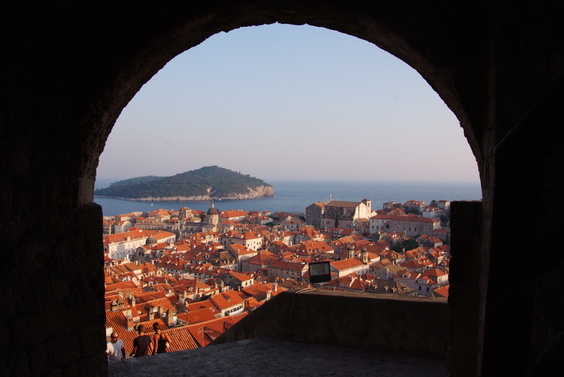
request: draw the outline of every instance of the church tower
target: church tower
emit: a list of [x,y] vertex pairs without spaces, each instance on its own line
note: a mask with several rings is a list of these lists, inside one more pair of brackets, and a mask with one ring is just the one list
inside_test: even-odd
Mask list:
[[362,249],[361,256],[361,262],[365,264],[366,265],[368,264],[370,260],[369,255],[367,249],[363,247]]
[[207,212],[207,220],[208,224],[212,225],[217,226],[219,222],[219,212],[214,206],[213,200],[212,199],[211,206]]

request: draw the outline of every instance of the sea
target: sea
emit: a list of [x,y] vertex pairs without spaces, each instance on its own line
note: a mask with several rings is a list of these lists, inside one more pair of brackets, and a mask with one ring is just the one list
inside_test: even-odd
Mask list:
[[[479,182],[410,182],[378,181],[327,181],[271,180],[267,182],[274,187],[275,196],[245,200],[214,200],[214,207],[221,211],[232,210],[282,212],[297,214],[304,214],[306,207],[316,202],[325,202],[329,200],[348,201],[360,201],[364,199],[372,200],[372,210],[382,209],[384,203],[392,201],[403,203],[409,200],[425,201],[428,205],[432,200],[463,201],[483,199]],[[153,202],[124,200],[95,197],[94,201],[103,207],[103,216],[114,216],[134,212],[150,212],[158,209],[177,210],[183,206],[195,210],[207,211],[210,207],[210,202]],[[96,188],[104,188],[116,180],[101,180],[96,181]]]

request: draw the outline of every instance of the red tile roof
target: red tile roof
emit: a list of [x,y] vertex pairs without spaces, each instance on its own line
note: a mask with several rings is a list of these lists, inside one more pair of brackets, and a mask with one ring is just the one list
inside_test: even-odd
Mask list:
[[170,342],[170,347],[166,352],[171,352],[183,350],[194,349],[198,348],[198,345],[194,339],[188,327],[184,326],[185,327],[181,327],[165,330],[162,332],[169,336]]
[[246,314],[241,315],[224,317],[188,326],[187,327],[190,333],[200,347],[204,347],[208,345],[234,324],[244,317]]
[[434,294],[435,294],[440,297],[443,297],[448,298],[449,294],[449,285],[445,285],[447,286],[443,286],[436,289],[434,289]]
[[299,263],[280,261],[276,261],[269,265],[269,268],[274,268],[290,270],[297,271],[303,271],[307,265],[307,264],[303,263]]
[[231,290],[226,291],[215,295],[210,298],[210,299],[216,307],[217,307],[221,310],[225,310],[235,306],[243,304],[243,300],[235,291]]
[[176,314],[178,318],[184,321],[188,324],[193,324],[208,321],[214,319],[218,311],[216,310],[213,311],[209,308],[204,308],[195,310],[183,313]]
[[357,267],[363,266],[363,263],[359,260],[355,258],[348,258],[338,261],[333,261],[332,260],[331,265],[338,270],[344,270],[352,268]]

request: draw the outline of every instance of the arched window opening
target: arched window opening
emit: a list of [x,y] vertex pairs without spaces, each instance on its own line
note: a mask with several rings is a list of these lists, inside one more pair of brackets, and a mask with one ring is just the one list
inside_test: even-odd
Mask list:
[[[457,119],[434,91],[414,69],[366,41],[326,29],[278,25],[244,28],[215,36],[175,58],[143,87],[122,113],[99,161],[97,188],[106,187],[111,181],[148,176],[167,177],[209,166],[216,166],[264,180],[274,187],[275,196],[244,201],[215,199],[196,202],[127,201],[97,197],[96,201],[103,206],[108,249],[115,229],[138,233],[147,240],[129,239],[132,257],[126,256],[126,273],[109,254],[105,271],[119,281],[119,273],[139,275],[144,290],[176,297],[170,311],[159,313],[156,306],[151,317],[160,316],[171,327],[190,326],[192,306],[208,302],[233,321],[245,310],[255,310],[248,302],[260,303],[284,289],[308,287],[308,262],[331,260],[332,281],[317,288],[338,290],[413,295],[445,295],[448,271],[448,200],[481,199],[477,166]],[[320,202],[319,227],[314,226],[306,208]],[[117,294],[114,288],[124,292],[115,279],[106,296]],[[210,344],[200,335],[194,337],[196,347]],[[176,243],[164,242],[171,233],[176,234]],[[121,243],[119,259],[128,246]],[[226,212],[244,209],[244,215]],[[346,206],[358,202],[354,210]],[[128,230],[120,222],[130,222]]]

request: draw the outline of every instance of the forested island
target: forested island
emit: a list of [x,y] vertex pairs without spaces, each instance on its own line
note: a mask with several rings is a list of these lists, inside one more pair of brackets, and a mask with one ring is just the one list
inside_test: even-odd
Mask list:
[[128,200],[149,201],[203,201],[215,199],[250,199],[268,196],[274,196],[274,188],[262,180],[251,176],[216,166],[210,166],[166,177],[149,176],[133,178],[112,183],[109,187],[95,190],[94,195],[98,197],[103,197]]

